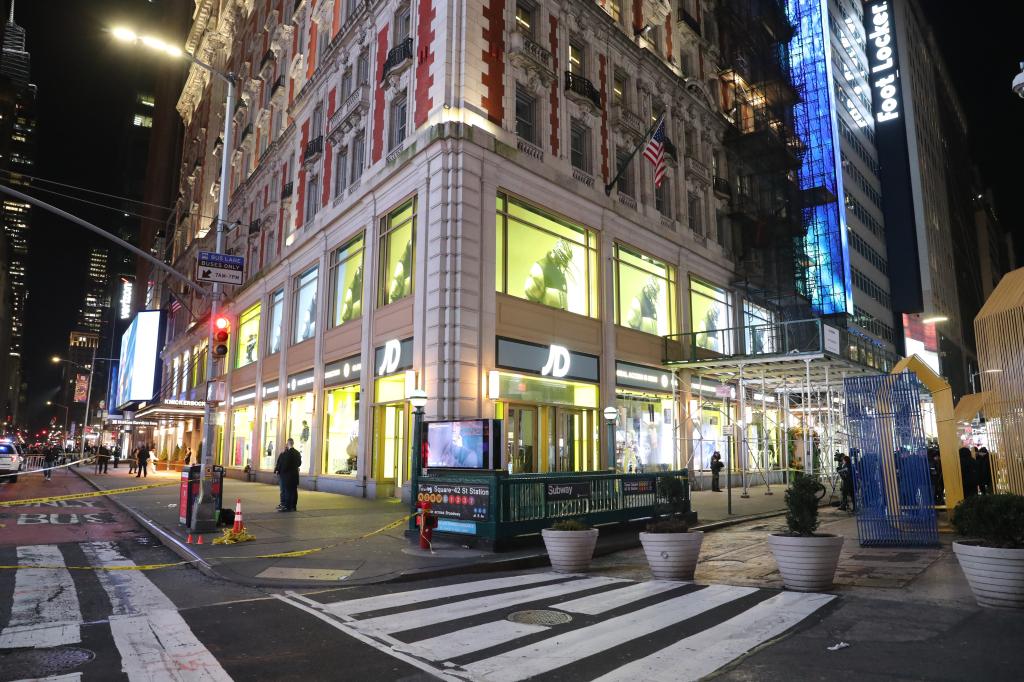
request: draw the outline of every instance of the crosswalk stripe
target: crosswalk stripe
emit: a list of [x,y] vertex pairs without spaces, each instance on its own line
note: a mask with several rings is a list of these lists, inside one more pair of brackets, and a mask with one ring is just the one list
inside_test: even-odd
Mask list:
[[441,608],[425,608],[356,621],[357,627],[363,631],[390,634],[445,622],[461,619],[520,604],[557,597],[574,592],[598,587],[629,582],[623,579],[604,577],[594,577],[549,585],[534,587],[529,589],[454,602],[445,605]]
[[[144,680],[148,682],[156,680],[230,682],[230,678],[214,657],[194,635],[171,601],[140,571],[99,571],[97,575],[111,602],[112,612],[109,622],[114,641],[122,659],[122,669],[130,680]],[[92,564],[129,566],[136,565],[121,554],[114,544],[109,542],[83,543],[83,549]]]
[[756,605],[743,613],[690,637],[685,638],[653,654],[625,665],[599,678],[596,682],[623,682],[636,680],[674,682],[700,679],[741,656],[748,651],[791,628],[833,599],[833,595],[783,592]]
[[599,615],[642,599],[680,588],[688,583],[652,580],[647,582],[638,583],[609,592],[602,593],[555,604],[551,607],[564,611],[589,615]]
[[335,615],[350,615],[373,610],[380,610],[481,592],[566,579],[571,576],[549,572],[475,581],[424,589],[416,590],[330,603],[325,609]]
[[456,632],[442,635],[408,645],[399,645],[394,648],[427,660],[444,661],[502,644],[520,637],[548,630],[547,626],[518,623],[502,620],[464,629]]
[[80,682],[82,675],[83,674],[79,672],[65,674],[38,678],[23,679],[15,682]]
[[[45,648],[81,642],[80,627],[82,618],[75,586],[69,571],[65,569],[36,569],[26,568],[17,571],[9,623],[0,633],[0,649],[27,647]],[[56,545],[30,545],[16,548],[19,565],[65,566],[64,557]]]
[[643,637],[727,603],[756,592],[756,588],[713,585],[709,587],[582,628],[566,632],[551,638],[462,666],[469,673],[492,682],[521,680],[553,670],[583,658],[610,650],[629,641]]

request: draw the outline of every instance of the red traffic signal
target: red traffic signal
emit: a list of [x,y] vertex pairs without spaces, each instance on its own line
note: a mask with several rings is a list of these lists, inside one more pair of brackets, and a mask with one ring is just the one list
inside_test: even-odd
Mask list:
[[228,343],[230,327],[230,321],[226,316],[221,315],[214,318],[213,347],[213,357],[218,358],[226,357],[228,353]]

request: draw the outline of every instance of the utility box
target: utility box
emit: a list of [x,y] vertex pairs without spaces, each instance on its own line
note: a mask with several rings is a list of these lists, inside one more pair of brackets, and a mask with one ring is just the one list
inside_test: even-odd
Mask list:
[[[181,473],[179,500],[179,524],[190,527],[195,502],[199,495],[200,489],[200,479],[201,465],[196,464],[183,469]],[[212,469],[212,493],[214,505],[214,509],[218,510],[222,507],[223,493],[223,485],[225,472],[222,466],[214,465]]]

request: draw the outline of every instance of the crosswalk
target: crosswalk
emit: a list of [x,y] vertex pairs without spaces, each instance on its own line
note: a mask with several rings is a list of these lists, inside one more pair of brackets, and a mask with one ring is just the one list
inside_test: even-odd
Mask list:
[[[90,565],[115,570],[98,570],[93,572],[109,602],[109,629],[121,659],[121,669],[130,680],[179,680],[226,681],[231,679],[213,656],[193,634],[173,603],[142,571],[131,570],[135,565],[111,542],[92,542],[79,544]],[[39,649],[82,643],[83,619],[76,586],[59,545],[32,545],[17,547],[18,570],[14,582],[14,589],[8,621],[0,630],[0,656],[6,651],[28,647]],[[78,679],[77,674],[46,679]]]
[[536,573],[509,577],[477,580],[339,601],[323,601],[291,592],[277,598],[313,615],[342,632],[441,679],[510,682],[534,678],[683,681],[701,679],[799,624],[834,599],[832,595],[781,592],[745,587],[660,581],[636,582],[618,578]]

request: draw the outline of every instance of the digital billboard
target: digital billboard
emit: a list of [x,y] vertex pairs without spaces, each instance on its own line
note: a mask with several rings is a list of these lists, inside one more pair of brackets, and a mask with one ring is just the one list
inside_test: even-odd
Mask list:
[[496,466],[492,459],[496,449],[491,441],[493,435],[500,433],[500,428],[495,429],[492,420],[482,419],[472,420],[432,422],[426,424],[427,430],[427,467],[486,469]]
[[120,409],[133,402],[148,401],[152,399],[158,387],[156,383],[159,369],[158,361],[162,315],[162,311],[143,311],[137,314],[122,337],[120,354],[116,404]]

